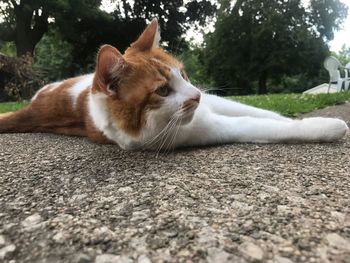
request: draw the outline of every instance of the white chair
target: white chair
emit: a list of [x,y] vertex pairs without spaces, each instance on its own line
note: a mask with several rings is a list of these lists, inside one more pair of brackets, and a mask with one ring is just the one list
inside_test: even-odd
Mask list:
[[348,76],[344,76],[344,79],[341,75],[341,71],[340,70],[344,69],[344,68],[340,62],[339,61],[339,60],[332,56],[325,58],[324,65],[325,69],[329,72],[330,79],[328,89],[328,94],[332,84],[337,85],[337,92],[340,92],[343,88],[345,91],[345,85],[346,77]]
[[350,62],[346,64],[344,68],[345,73],[345,77],[344,86],[345,91],[349,91],[350,89]]

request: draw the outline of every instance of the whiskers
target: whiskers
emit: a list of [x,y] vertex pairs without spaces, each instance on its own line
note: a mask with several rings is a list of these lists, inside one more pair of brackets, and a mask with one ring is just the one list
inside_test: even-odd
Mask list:
[[203,91],[201,92],[208,93],[215,91],[220,91],[227,92],[229,90],[233,90],[235,89],[226,88],[231,86],[231,82],[229,82],[225,84],[220,86],[212,86],[209,88],[205,90],[201,90]]
[[185,112],[183,108],[181,108],[178,110],[171,116],[169,121],[165,127],[159,132],[155,135],[144,142],[140,146],[140,148],[147,149],[155,149],[156,151],[156,158],[158,158],[159,154],[162,152],[168,153],[174,148],[176,140],[177,137],[180,129],[182,119]]

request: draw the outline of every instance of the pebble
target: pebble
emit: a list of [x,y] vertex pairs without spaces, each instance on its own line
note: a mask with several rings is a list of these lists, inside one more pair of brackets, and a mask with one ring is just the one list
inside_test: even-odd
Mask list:
[[6,244],[5,237],[2,235],[0,235],[0,247],[4,246]]
[[198,241],[201,245],[205,245],[209,247],[211,246],[215,246],[217,242],[217,240],[214,233],[210,228],[211,227],[206,227],[202,228],[198,235]]
[[113,254],[100,254],[102,255],[98,255],[95,260],[95,263],[116,263],[119,259],[121,257]]
[[92,261],[91,257],[85,254],[81,253],[79,253],[76,257],[74,262],[79,263],[91,263]]
[[298,244],[297,242],[299,248],[305,250],[310,250],[311,248],[311,246],[309,240],[301,238],[298,242]]
[[289,255],[293,254],[294,250],[295,249],[291,246],[283,246],[279,248],[279,251],[284,255]]
[[7,246],[6,246],[1,249],[0,250],[0,259],[3,260],[5,259],[7,255],[15,251],[16,247],[15,245],[11,244]]
[[255,260],[262,260],[264,256],[264,253],[262,249],[258,246],[251,242],[244,242],[240,247],[240,251],[244,254],[251,258]]
[[278,212],[283,213],[281,214],[286,214],[290,212],[291,211],[290,207],[289,207],[285,205],[278,205],[277,208]]
[[143,211],[136,211],[132,213],[132,217],[130,221],[133,222],[141,221],[145,221],[148,217],[149,219],[149,212],[150,214],[149,210],[145,210]]
[[317,252],[318,256],[319,257],[321,262],[325,262],[325,263],[329,262],[328,259],[327,247],[325,246],[321,246],[317,248]]
[[16,224],[14,223],[10,223],[3,226],[4,231],[5,230],[8,231],[12,229],[12,228],[16,226]]
[[277,256],[275,256],[273,260],[273,263],[295,263],[289,259],[285,257]]
[[127,257],[122,257],[118,259],[115,263],[132,263],[135,262],[131,259]]
[[73,195],[70,199],[70,202],[77,203],[78,203],[86,199],[88,196],[87,194],[75,194],[77,195]]
[[145,255],[141,255],[138,257],[138,261],[136,262],[141,263],[152,263],[150,259]]
[[337,223],[343,224],[345,220],[345,214],[342,213],[337,211],[331,211],[331,216],[339,222]]
[[254,208],[253,207],[243,202],[237,201],[233,201],[231,205],[233,209],[235,209],[239,211],[250,211]]
[[184,250],[179,251],[177,254],[177,256],[182,257],[190,257],[191,253],[189,250],[184,249]]
[[124,193],[132,192],[133,189],[131,187],[127,186],[125,187],[121,187],[117,190],[119,191],[117,192]]
[[40,227],[41,226],[40,222],[41,223],[43,219],[42,218],[38,213],[31,215],[26,218],[26,219],[21,222],[22,226],[26,229],[24,230],[30,231],[34,230]]
[[98,255],[95,260],[95,263],[131,263],[135,262],[133,260],[129,258],[124,256],[120,256],[112,254],[101,254],[103,255]]
[[228,259],[230,255],[231,254],[229,254],[223,250],[218,248],[209,248],[207,252],[208,254],[207,258],[206,258],[208,263],[216,263],[218,262],[222,263],[229,262]]
[[94,229],[93,234],[93,239],[96,240],[110,240],[114,238],[115,234],[106,226],[104,226]]
[[339,235],[335,233],[331,233],[326,236],[326,240],[327,240],[330,246],[344,250],[349,251],[350,251],[350,242]]
[[58,243],[62,244],[62,243],[66,242],[66,241],[68,237],[64,232],[60,232],[56,233],[53,237],[53,240]]

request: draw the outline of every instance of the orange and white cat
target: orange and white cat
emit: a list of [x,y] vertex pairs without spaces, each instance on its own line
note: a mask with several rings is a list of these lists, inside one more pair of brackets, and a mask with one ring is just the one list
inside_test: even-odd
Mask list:
[[259,109],[203,93],[189,82],[181,63],[158,46],[160,39],[157,20],[153,20],[138,39],[122,54],[114,47],[107,45],[102,46],[98,53],[95,73],[46,85],[35,94],[29,106],[16,112],[0,115],[0,132],[49,132],[68,135],[85,136],[97,143],[115,143],[124,149],[167,149],[177,147],[239,142],[256,142],[260,143],[337,141],[342,138],[348,130],[346,123],[340,119],[326,118],[309,118],[301,120],[292,120],[270,111]]

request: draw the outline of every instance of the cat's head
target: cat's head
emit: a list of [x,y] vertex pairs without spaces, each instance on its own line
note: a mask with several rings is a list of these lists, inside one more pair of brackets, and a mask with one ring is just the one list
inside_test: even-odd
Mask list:
[[168,53],[159,47],[160,36],[157,19],[154,19],[146,28],[139,38],[122,54],[114,47],[107,45],[102,46],[97,56],[96,69],[92,91],[93,94],[100,94],[106,97],[107,105],[110,116],[117,123],[119,128],[131,135],[136,136],[144,129],[149,129],[155,126],[165,126],[171,121],[177,119],[180,124],[185,124],[192,120],[193,114],[199,103],[201,94],[199,90],[190,83],[183,68],[183,64]]

